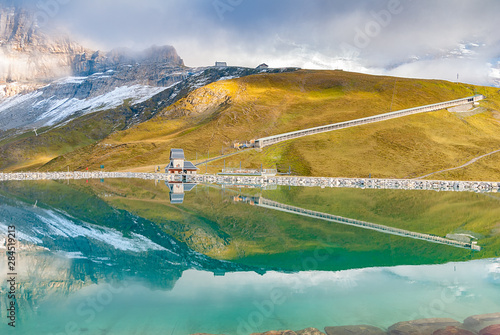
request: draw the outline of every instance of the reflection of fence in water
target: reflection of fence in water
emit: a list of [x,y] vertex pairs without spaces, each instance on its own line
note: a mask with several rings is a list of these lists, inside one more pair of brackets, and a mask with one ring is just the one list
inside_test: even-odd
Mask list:
[[448,245],[455,247],[480,251],[481,247],[475,242],[470,243],[458,241],[429,234],[425,234],[387,226],[377,224],[364,221],[347,218],[327,213],[320,212],[302,208],[281,203],[261,197],[251,197],[237,196],[232,199],[236,202],[243,202],[261,207],[314,218],[332,222],[344,224],[360,228],[373,230],[388,234],[422,240],[430,242]]

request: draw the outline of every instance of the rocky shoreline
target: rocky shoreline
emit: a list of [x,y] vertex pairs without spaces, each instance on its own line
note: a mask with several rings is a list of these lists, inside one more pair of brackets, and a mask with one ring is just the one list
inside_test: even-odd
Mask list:
[[[341,326],[333,327],[325,327],[324,332],[314,328],[308,328],[297,331],[288,330],[270,331],[262,333],[254,333],[250,335],[352,335],[356,334],[367,335],[500,335],[500,313],[494,313],[490,314],[476,315],[466,318],[462,323],[450,318],[435,318],[406,321],[397,323],[384,330],[380,328],[368,325]],[[209,335],[199,333],[193,335]]]

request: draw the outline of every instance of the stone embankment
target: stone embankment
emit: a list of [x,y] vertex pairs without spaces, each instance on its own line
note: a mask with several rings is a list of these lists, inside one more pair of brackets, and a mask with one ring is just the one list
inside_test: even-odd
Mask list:
[[182,181],[198,183],[210,183],[231,186],[246,185],[262,187],[275,185],[290,186],[344,188],[377,189],[433,190],[438,191],[475,192],[500,192],[500,182],[467,181],[426,180],[404,179],[347,178],[309,177],[274,176],[230,176],[208,175],[176,175],[160,173],[105,172],[28,172],[24,173],[0,173],[0,181],[43,180],[62,180],[73,179],[77,180],[94,179],[113,179],[120,178],[127,179],[131,178],[138,179],[172,181]]
[[415,320],[396,323],[385,330],[380,328],[368,325],[339,326],[333,327],[325,327],[324,332],[314,328],[308,328],[298,331],[287,330],[273,331],[269,331],[262,333],[254,333],[251,335],[351,335],[448,335],[500,335],[500,313],[492,313],[494,314],[476,315],[468,318],[462,323],[450,318],[435,318]]
[[204,183],[210,183],[226,185],[251,185],[268,186],[272,185],[293,186],[343,188],[378,189],[395,189],[418,190],[451,191],[490,192],[500,192],[500,182],[451,181],[435,180],[392,179],[354,178],[303,177],[276,176],[272,177],[258,176],[259,177],[250,176],[227,176],[205,175],[186,176],[189,182]]
[[117,179],[121,178],[126,179],[135,179],[158,180],[169,180],[174,176],[166,174],[121,172],[23,172],[19,173],[0,173],[0,181],[12,181],[57,180],[78,180],[101,179]]

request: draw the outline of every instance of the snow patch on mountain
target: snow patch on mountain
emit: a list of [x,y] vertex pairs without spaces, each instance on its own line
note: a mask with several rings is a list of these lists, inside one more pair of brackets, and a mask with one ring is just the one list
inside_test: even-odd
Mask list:
[[44,93],[40,91],[35,91],[37,92],[33,92],[26,94],[22,94],[18,95],[8,98],[3,101],[0,101],[0,113],[1,113],[31,100],[33,100],[39,97]]
[[169,86],[153,86],[129,83],[128,85],[114,86],[107,83],[109,76],[105,75],[93,75],[88,77],[67,77],[30,93],[20,94],[10,97],[0,98],[0,129],[6,130],[14,128],[24,128],[53,126],[61,122],[69,120],[73,117],[108,109],[112,109],[124,104],[128,99],[130,106],[143,103],[157,94],[177,84],[177,82]]
[[37,102],[33,106],[47,111],[42,114],[36,119],[36,123],[46,126],[51,126],[60,122],[70,117],[78,112],[85,112],[83,113],[95,112],[115,108],[123,104],[126,100],[131,99],[131,105],[141,103],[147,100],[166,89],[165,87],[155,87],[139,85],[125,86],[115,88],[113,91],[93,98],[83,99],[72,98],[64,99],[58,99],[54,96],[48,99]]

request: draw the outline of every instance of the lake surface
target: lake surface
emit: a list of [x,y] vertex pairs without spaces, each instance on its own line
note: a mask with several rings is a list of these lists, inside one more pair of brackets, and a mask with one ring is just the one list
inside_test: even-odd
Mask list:
[[[7,258],[3,249],[0,261],[1,292],[0,333],[33,334],[186,334],[201,332],[233,334],[246,334],[276,329],[300,330],[309,327],[367,324],[385,328],[399,321],[433,317],[450,317],[459,321],[471,315],[500,312],[499,197],[487,194],[416,191],[295,188],[222,188],[216,185],[198,185],[179,196],[172,197],[174,187],[152,181],[132,180],[0,183],[0,243],[11,225],[15,225],[19,241],[17,260],[17,309],[16,330],[7,325]],[[280,203],[427,234],[442,236],[450,233],[472,235],[483,248],[480,252],[382,233],[261,207],[254,201],[260,197]]]

